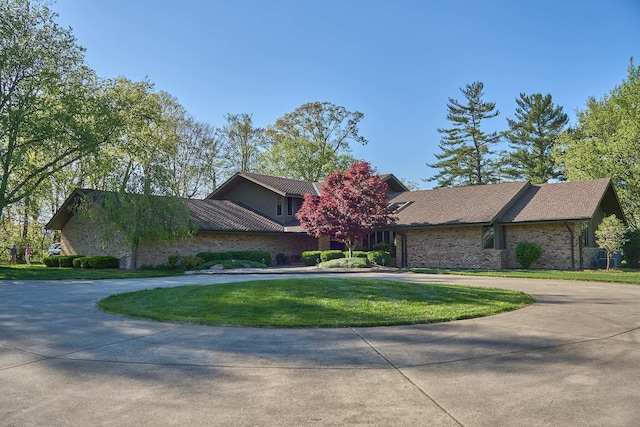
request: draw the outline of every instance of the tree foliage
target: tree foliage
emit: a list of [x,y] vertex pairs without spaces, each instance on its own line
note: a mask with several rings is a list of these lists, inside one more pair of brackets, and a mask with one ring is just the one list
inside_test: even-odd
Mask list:
[[563,111],[563,107],[554,105],[550,94],[544,95],[538,93],[531,95],[521,94],[516,100],[517,106],[515,113],[515,119],[506,119],[510,129],[506,133],[512,150],[506,159],[508,166],[505,172],[510,178],[518,180],[525,179],[535,184],[540,184],[561,178],[561,173],[554,160],[552,150],[557,139],[564,129],[568,122],[568,116]]
[[344,167],[347,162],[351,163],[353,159],[349,154],[351,141],[365,145],[368,141],[359,134],[358,126],[364,115],[357,111],[352,112],[343,107],[327,102],[313,102],[304,104],[293,111],[276,120],[274,124],[267,129],[270,145],[261,163],[262,172],[284,177],[314,181],[318,181],[328,173]]
[[10,0],[0,2],[0,215],[7,206],[20,201],[34,192],[48,177],[98,149],[109,137],[114,128],[112,108],[105,98],[95,75],[85,64],[83,50],[68,29],[63,29],[55,23],[55,15],[45,3],[35,0]]
[[259,157],[266,145],[265,129],[254,127],[251,114],[244,113],[242,114],[228,114],[225,116],[226,124],[217,130],[217,134],[225,154],[225,168],[228,175],[238,172],[256,172]]
[[577,113],[578,123],[566,131],[561,137],[555,153],[558,162],[562,165],[564,174],[569,181],[600,178],[611,178],[615,185],[626,217],[634,228],[640,227],[640,67],[635,67],[631,61],[628,70],[628,76],[622,83],[601,99],[589,98],[585,109]]
[[326,236],[344,242],[348,248],[351,257],[358,241],[375,229],[396,221],[388,205],[387,184],[382,181],[379,175],[373,174],[368,163],[364,162],[356,162],[345,172],[336,171],[327,175],[320,188],[320,196],[305,194],[303,205],[296,215],[302,227],[306,229],[310,235],[315,237]]
[[151,244],[190,237],[193,230],[193,225],[190,218],[189,209],[185,202],[173,196],[157,196],[150,194],[136,194],[124,192],[90,192],[79,201],[75,209],[76,214],[95,227],[96,236],[105,244],[113,242],[122,242],[129,245],[132,250],[132,257],[131,264],[133,269],[137,269],[137,250],[141,243]]
[[614,252],[620,251],[627,240],[626,235],[627,230],[623,221],[619,219],[614,215],[605,217],[595,231],[596,243],[599,247],[606,250],[607,254],[607,262],[606,269],[609,270],[611,257]]
[[496,152],[491,148],[500,141],[500,135],[496,132],[485,133],[482,129],[483,121],[499,116],[499,112],[495,107],[495,103],[482,101],[484,84],[478,81],[467,85],[460,89],[465,98],[465,102],[461,103],[457,99],[449,98],[447,119],[452,123],[452,127],[448,129],[437,129],[442,136],[439,146],[441,153],[435,155],[437,162],[427,165],[432,168],[441,169],[438,173],[426,181],[437,181],[438,187],[444,187],[487,184],[497,182],[499,178],[499,168],[493,156]]

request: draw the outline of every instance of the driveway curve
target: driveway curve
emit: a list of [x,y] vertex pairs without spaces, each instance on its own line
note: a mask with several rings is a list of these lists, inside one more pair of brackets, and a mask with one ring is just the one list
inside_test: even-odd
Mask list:
[[[125,426],[342,426],[346,425],[415,426],[531,426],[568,425],[619,426],[636,425],[640,415],[640,286],[581,282],[384,273],[375,273],[377,278],[499,287],[523,291],[534,295],[538,302],[524,309],[489,317],[438,324],[388,327],[323,329],[263,329],[172,324],[124,318],[100,312],[94,306],[99,299],[114,293],[159,287],[241,281],[269,276],[243,275],[190,276],[152,279],[85,281],[0,281],[0,425],[21,426]],[[371,277],[371,273],[358,273],[354,276]]]

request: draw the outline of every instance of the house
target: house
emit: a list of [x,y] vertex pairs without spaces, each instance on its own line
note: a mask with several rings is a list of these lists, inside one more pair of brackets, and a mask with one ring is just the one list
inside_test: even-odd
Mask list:
[[[603,217],[613,214],[624,220],[619,201],[610,179],[534,185],[528,181],[430,190],[410,191],[393,175],[380,175],[389,187],[388,194],[399,221],[364,237],[361,247],[367,250],[380,243],[388,244],[394,253],[396,266],[406,267],[478,268],[497,269],[518,267],[515,257],[515,248],[520,241],[536,242],[543,247],[543,253],[533,268],[576,269],[590,266],[595,248],[594,232]],[[192,239],[150,246],[142,244],[138,249],[138,266],[165,264],[170,255],[192,255],[202,251],[228,251],[252,249],[269,250],[274,260],[276,254],[283,254],[295,262],[303,250],[328,249],[339,244],[326,238],[318,239],[308,236],[294,216],[302,205],[304,193],[319,194],[318,183],[247,173],[237,173],[203,200],[185,199],[197,229]],[[47,225],[48,229],[60,230],[63,254],[99,255],[108,254],[121,258],[121,267],[131,267],[130,247],[114,241],[102,247],[89,226],[67,208],[89,190],[75,190]]]

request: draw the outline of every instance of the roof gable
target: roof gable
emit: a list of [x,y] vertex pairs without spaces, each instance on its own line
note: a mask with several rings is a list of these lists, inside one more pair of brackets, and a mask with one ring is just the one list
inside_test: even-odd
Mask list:
[[318,194],[317,190],[312,182],[307,181],[276,177],[252,173],[239,173],[235,174],[208,196],[206,199],[221,199],[234,187],[243,181],[248,181],[271,191],[282,196],[297,196],[302,197],[305,193]]
[[392,196],[390,202],[402,205],[403,209],[397,212],[398,221],[395,226],[426,226],[476,224],[490,224],[497,220],[511,205],[518,196],[523,193],[530,184],[525,181],[486,185],[446,188],[408,192],[403,192]]
[[536,185],[532,185],[514,204],[498,222],[503,223],[512,223],[575,220],[588,220],[592,218],[599,207],[603,207],[607,214],[615,214],[624,221],[625,220],[610,179],[597,179],[585,181],[575,181]]

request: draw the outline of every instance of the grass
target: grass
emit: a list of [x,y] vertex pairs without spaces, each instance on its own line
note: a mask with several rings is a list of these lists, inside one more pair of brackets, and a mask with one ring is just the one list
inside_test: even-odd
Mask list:
[[484,316],[521,308],[535,301],[530,295],[519,292],[498,289],[436,284],[423,284],[371,279],[347,278],[323,278],[319,279],[285,279],[263,280],[204,286],[191,286],[157,289],[114,295],[100,301],[98,307],[107,312],[161,321],[182,322],[210,325],[264,327],[327,327],[372,326],[433,323]]
[[605,270],[584,270],[580,271],[558,270],[484,270],[462,269],[412,269],[412,273],[427,274],[447,274],[458,275],[481,276],[520,278],[545,279],[584,281],[636,284],[640,284],[640,270],[617,269]]
[[47,267],[42,264],[33,264],[29,265],[6,265],[0,266],[0,280],[91,280],[133,278],[162,277],[183,274],[182,271],[176,270],[171,271],[165,270],[138,270],[134,271],[119,269],[87,269],[65,268],[55,268]]

